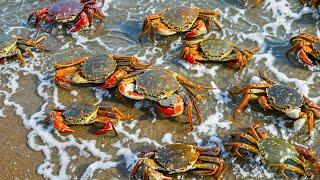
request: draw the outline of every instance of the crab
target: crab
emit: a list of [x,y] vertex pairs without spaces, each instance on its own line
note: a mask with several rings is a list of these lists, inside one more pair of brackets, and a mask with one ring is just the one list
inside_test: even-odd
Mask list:
[[149,33],[151,42],[154,42],[154,30],[161,35],[169,36],[175,34],[179,32],[185,33],[185,37],[195,37],[206,33],[210,29],[210,21],[213,22],[216,27],[221,31],[223,30],[215,18],[216,17],[221,17],[220,12],[212,10],[203,10],[199,8],[195,7],[181,6],[176,7],[172,7],[167,9],[162,12],[157,14],[151,15],[145,18],[140,35],[139,36],[139,40],[141,43],[141,39],[145,34]]
[[221,39],[216,38],[211,35],[202,39],[198,38],[195,40],[185,40],[184,42],[185,46],[181,53],[181,57],[191,64],[196,64],[199,62],[226,62],[226,66],[236,69],[244,68],[247,64],[248,59],[252,58],[254,53],[255,53],[261,48],[257,47],[250,50],[242,50],[236,45],[228,41]]
[[[38,26],[43,22],[51,25],[58,23],[66,24],[72,21],[73,25],[69,32],[77,32],[81,30],[85,27],[90,26],[93,20],[94,16],[103,21],[105,16],[102,12],[96,5],[96,0],[81,0],[80,2],[71,0],[65,0],[63,1],[59,1],[55,4],[51,5],[52,6],[42,8],[32,12],[28,19],[29,23],[31,19],[35,19],[33,26],[34,25],[39,31],[40,27]],[[103,0],[102,4],[104,4],[104,0]],[[52,25],[51,28],[52,31]]]
[[212,88],[193,83],[181,75],[175,72],[167,70],[161,69],[150,69],[152,68],[134,72],[129,76],[120,82],[118,88],[120,93],[126,97],[136,100],[141,100],[145,99],[157,102],[156,106],[159,112],[165,117],[174,117],[179,115],[183,113],[186,104],[187,108],[188,118],[191,129],[193,131],[192,112],[192,106],[195,108],[199,123],[201,123],[202,119],[199,107],[196,101],[201,99],[200,95],[195,95],[192,89],[203,90],[208,90]]
[[305,177],[312,178],[316,174],[320,174],[320,161],[316,159],[314,151],[310,148],[306,148],[301,146],[293,145],[287,141],[276,137],[268,137],[268,136],[264,129],[260,128],[261,124],[257,123],[248,127],[248,134],[240,131],[235,132],[231,133],[232,136],[239,137],[246,141],[240,141],[240,140],[223,144],[234,153],[233,154],[239,158],[244,158],[243,154],[241,154],[239,150],[244,150],[261,155],[264,164],[269,166],[272,168],[277,168],[278,170],[285,179],[289,179],[286,174],[286,171],[289,171]]
[[188,172],[198,175],[205,176],[212,176],[218,179],[221,177],[226,168],[223,159],[219,158],[220,152],[220,147],[210,148],[205,148],[187,144],[178,143],[174,144],[169,144],[161,147],[154,151],[147,152],[142,153],[142,157],[137,161],[131,173],[131,176],[134,176],[138,171],[141,165],[145,165],[144,168],[143,179],[173,179],[170,177],[166,176],[159,172],[160,171],[170,174]]
[[48,125],[50,120],[54,121],[53,122],[54,128],[60,132],[67,133],[72,133],[76,131],[72,129],[67,125],[83,125],[95,123],[104,123],[104,127],[101,129],[93,132],[98,135],[104,134],[113,129],[117,136],[117,132],[112,122],[114,120],[127,120],[132,118],[132,116],[123,114],[120,110],[115,107],[111,107],[97,106],[81,103],[71,103],[68,108],[62,109],[55,109],[45,118],[44,123]]
[[294,61],[298,60],[300,62],[305,66],[309,68],[307,69],[313,70],[317,65],[320,66],[320,38],[317,37],[307,33],[303,33],[295,36],[290,39],[290,43],[292,44],[292,47],[286,51],[286,56],[288,60]]
[[234,114],[240,114],[243,108],[247,105],[250,100],[258,100],[258,103],[266,110],[276,110],[285,113],[289,118],[295,119],[294,126],[294,130],[300,130],[306,121],[308,121],[308,134],[310,135],[314,128],[314,116],[320,119],[320,106],[305,96],[294,89],[282,84],[276,83],[268,78],[266,72],[260,72],[261,78],[268,82],[267,83],[259,84],[249,84],[244,87],[235,89],[230,91],[229,93],[234,94],[238,94],[242,93],[244,97],[238,106],[234,111]]
[[[146,68],[150,65],[148,64],[141,64],[138,59],[132,56],[122,56],[109,54],[107,55],[102,55],[83,57],[72,60],[67,62],[59,63],[55,65],[56,70],[55,75],[55,81],[57,85],[61,87],[66,89],[70,89],[68,86],[64,85],[65,83],[82,84],[86,84],[90,83],[97,84],[103,84],[99,87],[104,88],[111,88],[117,85],[127,74],[129,72]],[[67,76],[72,76],[68,79]]]
[[307,4],[311,7],[316,8],[317,8],[318,14],[320,14],[319,8],[320,2],[319,0],[299,0],[301,4],[304,4],[302,5]]
[[47,51],[47,49],[41,44],[46,38],[46,36],[43,36],[35,40],[27,39],[13,35],[1,34],[0,37],[0,61],[4,61],[7,57],[9,57],[17,55],[19,61],[22,65],[26,63],[25,59],[23,58],[22,53],[21,51],[25,51],[28,52],[29,56],[34,59],[34,56],[30,48],[34,48],[39,49],[43,51]]

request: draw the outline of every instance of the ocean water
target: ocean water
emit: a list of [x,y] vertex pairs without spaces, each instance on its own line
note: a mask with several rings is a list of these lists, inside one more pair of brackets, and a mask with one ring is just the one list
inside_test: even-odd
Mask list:
[[[228,90],[237,85],[263,82],[259,77],[259,69],[265,69],[273,79],[298,90],[319,104],[320,100],[320,72],[307,70],[288,61],[283,54],[290,47],[289,38],[300,32],[305,32],[320,36],[317,10],[302,5],[296,0],[264,0],[260,6],[251,8],[255,1],[246,2],[233,0],[218,1],[206,0],[199,1],[157,0],[146,0],[116,1],[108,0],[102,8],[107,18],[103,23],[95,22],[93,26],[75,34],[66,33],[59,25],[45,43],[53,51],[46,53],[35,53],[36,58],[32,60],[26,56],[27,64],[21,67],[14,59],[0,65],[0,120],[6,118],[9,111],[13,110],[20,118],[24,128],[28,129],[27,142],[29,147],[44,154],[43,162],[37,165],[37,173],[47,179],[127,179],[136,160],[138,152],[174,142],[183,142],[208,147],[218,145],[222,147],[224,157],[229,166],[225,174],[224,179],[277,179],[282,177],[262,164],[258,156],[248,156],[244,162],[234,158],[224,149],[223,143],[229,140],[229,133],[257,122],[262,122],[268,133],[302,145],[313,147],[319,155],[319,123],[315,121],[315,131],[307,142],[303,141],[303,132],[292,132],[292,120],[278,113],[266,112],[255,103],[250,104],[237,119],[239,123],[232,123],[232,111],[241,100],[240,96],[232,97],[228,96]],[[189,127],[185,114],[175,118],[163,118],[156,112],[152,103],[146,101],[140,102],[128,101],[127,107],[115,99],[114,90],[102,90],[96,87],[78,87],[70,91],[60,89],[53,83],[54,64],[60,62],[88,55],[111,53],[125,55],[134,55],[144,63],[152,63],[158,66],[178,72],[191,80],[215,88],[207,93],[204,101],[199,104],[203,117],[203,122],[199,125],[195,120],[195,130],[188,133],[181,130]],[[223,29],[221,34],[213,27],[213,33],[222,38],[228,39],[244,48],[262,47],[245,69],[237,71],[229,69],[222,64],[208,64],[190,65],[180,58],[181,44],[181,36],[157,37],[157,42],[153,44],[145,38],[142,46],[137,39],[145,17],[176,5],[196,6],[205,9],[214,9],[220,11],[222,15],[219,21]],[[58,132],[51,126],[44,125],[43,120],[54,107],[63,108],[74,101],[116,106],[125,112],[134,113],[135,117],[132,121],[119,122],[115,125],[119,135],[115,138],[113,132],[100,136],[92,134],[94,127],[88,126],[71,126],[77,131],[72,134],[63,134]],[[41,1],[27,0],[6,1],[0,0],[0,33],[14,34],[26,37],[34,37],[36,30],[31,28],[27,23],[28,16],[32,10],[54,3],[48,0]],[[184,175],[177,178],[191,178],[194,176]],[[308,127],[304,126],[302,131]]]

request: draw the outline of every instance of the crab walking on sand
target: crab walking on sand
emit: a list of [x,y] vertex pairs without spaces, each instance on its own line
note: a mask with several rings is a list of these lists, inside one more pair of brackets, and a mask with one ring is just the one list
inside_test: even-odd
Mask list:
[[169,144],[161,147],[155,150],[150,152],[142,153],[141,157],[136,163],[131,173],[131,176],[135,176],[142,164],[144,169],[143,174],[143,179],[171,179],[173,178],[164,175],[160,172],[165,172],[169,174],[188,172],[201,176],[211,176],[214,178],[220,179],[224,172],[226,168],[224,160],[219,157],[220,153],[220,147],[212,148],[205,148],[197,146],[179,143],[174,144]]
[[219,31],[223,31],[221,27],[215,18],[216,17],[220,17],[220,12],[213,10],[203,10],[199,8],[195,7],[182,6],[173,7],[169,8],[158,14],[151,15],[145,18],[140,35],[139,36],[139,40],[141,43],[141,39],[145,34],[149,33],[151,42],[154,42],[154,31],[161,35],[169,36],[180,32],[185,33],[185,37],[195,37],[204,34],[211,29],[210,22],[213,22],[216,27],[217,27]]
[[260,128],[261,124],[253,124],[255,125],[249,126],[247,130],[249,134],[247,134],[241,131],[237,131],[230,134],[236,137],[241,137],[244,141],[238,141],[228,142],[224,144],[227,148],[231,150],[233,154],[239,158],[244,158],[243,154],[239,151],[244,150],[259,154],[262,156],[264,164],[277,169],[282,175],[285,179],[289,179],[285,172],[290,171],[295,173],[299,175],[305,176],[311,179],[314,175],[320,173],[320,161],[316,158],[315,153],[312,149],[290,144],[290,143],[285,140],[281,139],[277,137],[268,137],[264,129]]
[[128,120],[132,118],[132,116],[123,114],[122,112],[115,107],[111,107],[97,106],[81,103],[73,103],[65,109],[55,109],[47,116],[45,120],[44,119],[45,124],[48,124],[50,120],[54,120],[53,121],[54,128],[61,132],[66,133],[74,132],[75,130],[71,129],[68,125],[83,125],[95,123],[102,123],[105,125],[102,129],[95,131],[95,134],[104,134],[111,130],[114,130],[117,136],[117,132],[113,125],[112,121],[117,120]]
[[282,84],[278,84],[274,82],[268,78],[266,72],[260,72],[260,77],[269,83],[257,84],[250,84],[243,87],[234,89],[228,92],[231,94],[243,94],[243,99],[238,106],[234,111],[235,114],[239,114],[246,105],[252,100],[258,100],[258,102],[264,109],[269,110],[276,110],[285,113],[289,118],[295,119],[294,126],[295,130],[301,129],[305,122],[308,121],[308,132],[310,135],[314,128],[314,116],[320,119],[320,106],[303,95],[295,90],[287,86]]
[[17,55],[19,61],[22,65],[26,63],[25,59],[23,58],[22,53],[21,51],[25,51],[28,52],[28,53],[31,58],[35,58],[30,48],[35,48],[44,51],[49,51],[42,44],[43,41],[46,40],[46,36],[43,36],[39,38],[34,40],[30,39],[26,39],[21,37],[10,35],[5,34],[1,34],[0,37],[0,61],[4,60],[9,57]]
[[[57,23],[66,24],[72,21],[72,27],[69,32],[76,32],[81,30],[85,27],[90,26],[93,20],[94,16],[98,18],[103,21],[105,16],[102,12],[96,5],[96,0],[80,0],[80,2],[71,0],[62,0],[64,1],[59,1],[55,4],[51,5],[52,6],[42,8],[32,12],[28,19],[29,24],[33,19],[34,21],[33,25],[39,30],[44,30],[39,25],[44,22],[50,24],[52,29],[52,25]],[[102,2],[104,5],[104,0]]]
[[240,69],[246,66],[248,60],[252,58],[255,53],[260,50],[259,46],[250,50],[242,50],[236,45],[229,41],[217,38],[213,35],[209,35],[204,37],[192,38],[187,38],[183,41],[184,47],[181,53],[181,57],[191,64],[196,64],[200,62],[217,62],[226,63],[227,66],[234,69]]
[[65,83],[80,84],[101,84],[100,88],[110,88],[114,87],[130,72],[142,69],[148,68],[151,64],[141,64],[138,59],[132,56],[123,56],[117,55],[110,54],[106,55],[98,55],[94,56],[82,57],[69,61],[56,64],[55,66],[56,70],[55,75],[55,81],[58,86],[67,89],[71,88]]
[[184,110],[186,105],[189,123],[192,131],[193,130],[192,107],[194,107],[197,115],[199,123],[201,123],[202,119],[200,110],[198,106],[197,101],[201,99],[201,96],[195,94],[192,90],[202,90],[207,91],[212,88],[196,84],[188,80],[181,75],[175,72],[163,69],[145,69],[131,74],[126,78],[121,81],[118,88],[120,93],[125,96],[129,98],[137,100],[141,100],[145,99],[157,102],[156,106],[160,113],[166,117],[173,117],[182,114]]

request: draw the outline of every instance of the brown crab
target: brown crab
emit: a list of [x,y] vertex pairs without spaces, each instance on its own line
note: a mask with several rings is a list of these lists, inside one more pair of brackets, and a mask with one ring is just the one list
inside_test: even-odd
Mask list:
[[[127,73],[135,70],[147,68],[150,64],[141,64],[138,59],[132,56],[122,56],[109,54],[107,55],[102,55],[83,57],[69,61],[61,63],[56,64],[55,67],[56,68],[55,79],[56,84],[62,88],[69,89],[69,87],[63,84],[66,83],[81,84],[103,84],[99,87],[104,88],[111,88],[117,85],[127,74]],[[65,77],[67,76],[72,76],[69,78]]]
[[25,59],[23,58],[22,53],[21,51],[25,51],[28,52],[28,53],[31,58],[35,58],[30,48],[35,48],[44,51],[45,51],[49,50],[45,48],[42,44],[42,43],[46,38],[46,36],[43,36],[35,40],[29,39],[24,38],[16,36],[4,34],[0,34],[0,62],[4,61],[7,57],[9,57],[17,55],[19,61],[22,65],[26,63]]
[[179,32],[185,33],[185,37],[193,37],[198,36],[207,32],[210,28],[210,21],[213,22],[216,27],[221,31],[222,29],[217,21],[214,17],[220,17],[220,12],[212,10],[203,10],[199,8],[195,7],[181,6],[173,7],[167,9],[160,13],[148,16],[144,21],[141,32],[139,36],[139,42],[145,34],[149,33],[150,37],[150,40],[154,42],[154,30],[161,35],[165,35],[166,36],[175,34]]
[[73,103],[65,109],[55,109],[48,115],[44,121],[45,124],[48,124],[51,119],[53,119],[54,128],[61,132],[66,133],[71,133],[76,131],[72,129],[67,125],[82,125],[91,124],[96,122],[105,124],[103,128],[99,130],[95,131],[95,134],[104,134],[113,129],[117,135],[117,132],[112,123],[113,120],[127,120],[132,118],[132,116],[123,114],[122,112],[115,107],[110,107],[98,106],[90,105],[82,103]]
[[303,65],[308,67],[308,69],[312,70],[316,68],[316,66],[320,66],[320,38],[317,37],[313,35],[306,33],[301,33],[291,38],[290,41],[292,47],[286,51],[286,58],[292,61],[296,61],[297,60],[303,64]]
[[193,130],[192,112],[192,105],[195,108],[198,118],[199,123],[201,123],[201,114],[197,102],[200,98],[200,96],[194,94],[193,89],[202,90],[208,90],[212,88],[196,84],[188,80],[181,75],[175,72],[163,69],[145,69],[131,74],[126,78],[121,81],[118,88],[120,93],[126,97],[137,100],[141,100],[145,99],[157,102],[157,108],[161,114],[167,117],[173,117],[182,114],[185,108],[186,103],[189,123],[191,127],[191,130]]
[[255,124],[248,127],[248,132],[249,134],[239,131],[231,133],[232,136],[239,137],[246,141],[240,141],[228,142],[224,144],[227,148],[230,148],[234,155],[240,158],[245,157],[240,152],[240,150],[246,150],[251,152],[256,153],[261,155],[263,159],[263,163],[273,168],[277,168],[284,178],[288,180],[288,178],[285,172],[290,171],[295,173],[306,177],[311,178],[316,174],[320,174],[320,162],[315,156],[315,152],[310,148],[306,148],[301,146],[293,145],[286,141],[277,137],[268,137],[266,131],[260,128],[260,124]]
[[212,148],[205,148],[197,146],[179,143],[176,144],[169,144],[161,147],[154,151],[143,153],[142,157],[137,161],[131,173],[131,176],[134,176],[138,171],[140,167],[143,163],[144,167],[143,179],[172,179],[172,178],[164,175],[160,172],[165,172],[169,174],[188,172],[198,175],[205,176],[211,176],[219,180],[226,168],[223,160],[219,158],[220,152],[220,147]]
[[294,89],[282,84],[277,84],[273,81],[268,78],[266,72],[260,72],[261,78],[268,82],[267,83],[259,84],[251,84],[244,86],[246,87],[239,88],[229,91],[230,94],[243,94],[243,99],[238,106],[234,111],[234,114],[239,114],[244,107],[252,100],[258,100],[258,103],[266,110],[276,110],[285,113],[289,118],[295,119],[294,127],[297,131],[302,127],[306,120],[308,123],[308,132],[309,134],[313,131],[314,127],[314,116],[320,119],[320,106],[303,95]]
[[196,64],[199,62],[222,62],[222,63],[226,62],[226,65],[231,68],[238,69],[245,67],[247,64],[248,59],[252,58],[254,53],[255,53],[261,48],[257,47],[250,50],[242,50],[236,45],[231,42],[221,39],[216,38],[212,35],[206,37],[202,38],[198,38],[190,40],[184,40],[184,47],[181,53],[181,57],[191,64]]

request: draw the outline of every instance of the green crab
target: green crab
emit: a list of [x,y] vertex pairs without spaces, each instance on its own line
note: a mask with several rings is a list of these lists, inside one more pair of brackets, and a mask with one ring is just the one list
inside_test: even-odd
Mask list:
[[240,141],[230,142],[225,143],[226,147],[231,149],[234,155],[240,158],[243,158],[243,156],[240,152],[241,149],[262,155],[263,163],[273,168],[277,168],[284,178],[288,179],[288,176],[286,174],[286,170],[306,177],[311,178],[316,174],[320,174],[320,161],[315,157],[315,153],[312,149],[303,147],[301,146],[293,145],[285,140],[281,139],[277,137],[268,137],[266,132],[262,129],[260,124],[255,124],[248,127],[248,132],[249,134],[239,131],[231,133],[231,135],[242,138],[248,142],[248,143]]
[[71,133],[76,131],[72,129],[67,125],[83,125],[90,124],[98,122],[99,123],[105,123],[104,128],[99,130],[95,131],[95,134],[104,134],[113,129],[117,135],[117,132],[112,123],[112,120],[126,120],[132,118],[132,116],[123,114],[120,110],[115,107],[107,107],[90,105],[82,103],[73,103],[65,109],[55,109],[48,115],[44,121],[45,124],[48,124],[51,119],[53,119],[54,128],[61,132],[66,133]]
[[35,58],[30,48],[34,48],[39,49],[43,51],[47,51],[49,49],[47,49],[42,45],[42,41],[46,40],[46,36],[43,36],[35,40],[27,39],[17,36],[4,34],[0,34],[0,61],[2,61],[9,57],[17,55],[19,61],[22,65],[26,63],[25,59],[23,58],[22,53],[21,51],[25,51],[28,52],[28,53],[31,58]]
[[242,50],[236,45],[231,42],[221,39],[217,38],[212,35],[203,37],[195,38],[190,39],[188,38],[183,41],[185,47],[183,49],[181,53],[181,57],[191,64],[196,64],[199,62],[219,62],[226,63],[227,66],[231,68],[238,69],[245,67],[247,65],[247,61],[261,48],[257,47],[250,50]]
[[138,59],[132,56],[124,56],[109,54],[107,55],[101,55],[82,57],[72,60],[56,64],[55,67],[56,70],[55,75],[55,83],[60,87],[67,89],[71,89],[64,83],[83,84],[101,84],[100,88],[111,88],[115,86],[130,72],[146,68],[150,66],[150,64],[141,64]]
[[161,35],[165,35],[166,36],[175,34],[179,32],[185,33],[185,37],[195,37],[206,33],[210,28],[210,21],[213,22],[216,27],[221,31],[223,30],[215,18],[216,17],[220,17],[220,12],[212,10],[203,10],[199,8],[195,7],[182,6],[172,7],[167,9],[160,13],[148,16],[144,21],[141,32],[139,36],[139,42],[143,36],[148,33],[150,34],[150,40],[154,42],[154,30]]
[[218,179],[221,177],[226,168],[223,160],[219,158],[220,152],[220,147],[212,148],[205,148],[187,144],[178,143],[174,144],[169,144],[161,147],[156,150],[150,152],[146,152],[142,153],[141,157],[136,163],[130,175],[133,176],[138,172],[139,168],[143,163],[144,167],[143,179],[173,179],[170,177],[166,176],[159,172],[159,171],[168,173],[169,174],[188,172],[198,175],[205,176],[211,176]]
[[194,107],[196,111],[198,118],[199,123],[201,123],[201,115],[200,110],[196,101],[202,98],[198,95],[194,94],[193,90],[208,90],[212,88],[207,87],[191,82],[181,75],[175,72],[163,69],[153,69],[149,68],[149,69],[142,70],[132,73],[127,77],[121,81],[118,88],[120,93],[126,97],[137,100],[141,100],[145,99],[157,102],[157,108],[160,113],[166,117],[174,117],[182,114],[185,108],[185,103],[187,107],[188,118],[191,129],[189,130],[193,130],[192,107]]

